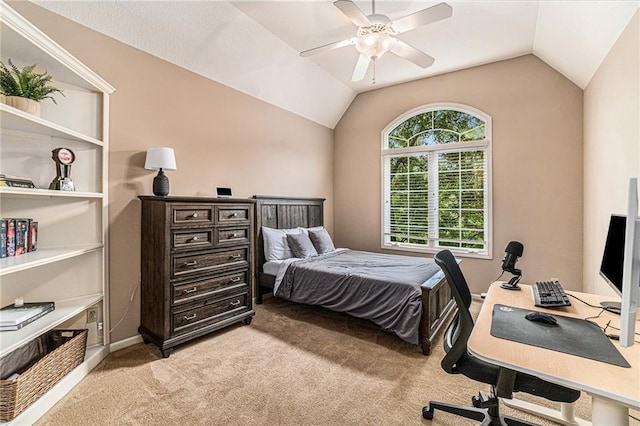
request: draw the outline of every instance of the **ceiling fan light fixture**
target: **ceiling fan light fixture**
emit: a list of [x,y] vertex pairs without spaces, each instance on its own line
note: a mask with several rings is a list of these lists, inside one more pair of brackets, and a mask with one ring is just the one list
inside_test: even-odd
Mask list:
[[375,85],[375,62],[387,52],[391,51],[394,55],[407,60],[422,68],[426,68],[432,65],[435,59],[427,54],[394,37],[395,36],[422,26],[449,18],[453,15],[453,8],[446,3],[441,3],[400,18],[391,21],[389,17],[376,13],[375,0],[371,0],[371,14],[366,16],[353,0],[335,0],[333,4],[354,24],[358,27],[356,36],[343,40],[300,52],[300,56],[307,57],[315,54],[353,45],[360,54],[350,81],[356,82],[362,80],[372,62],[373,68],[373,81]]
[[358,31],[355,46],[358,51],[366,56],[370,59],[379,59],[394,46],[395,38],[390,35],[388,26],[384,24],[374,24],[366,27],[360,27]]

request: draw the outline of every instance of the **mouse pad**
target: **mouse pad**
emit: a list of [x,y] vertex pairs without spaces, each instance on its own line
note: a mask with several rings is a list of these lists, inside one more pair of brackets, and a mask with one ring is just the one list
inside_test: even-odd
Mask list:
[[611,364],[618,366],[630,368],[629,364],[599,327],[593,323],[585,320],[553,314],[557,321],[557,326],[552,326],[534,322],[525,319],[525,315],[533,311],[503,305],[495,304],[493,310],[491,328],[491,335],[495,337],[552,350]]

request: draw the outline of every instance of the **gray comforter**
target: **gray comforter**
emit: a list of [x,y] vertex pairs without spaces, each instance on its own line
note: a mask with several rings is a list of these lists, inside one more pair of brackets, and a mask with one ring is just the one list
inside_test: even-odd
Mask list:
[[276,290],[276,296],[296,302],[322,306],[335,311],[344,312],[356,317],[368,319],[410,343],[419,344],[419,327],[422,309],[421,285],[441,269],[430,259],[347,250],[336,253],[331,253],[294,262],[290,264],[280,284]]

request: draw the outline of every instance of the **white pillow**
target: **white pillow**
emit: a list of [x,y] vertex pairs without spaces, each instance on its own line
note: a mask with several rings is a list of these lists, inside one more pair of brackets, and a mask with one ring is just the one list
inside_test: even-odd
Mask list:
[[299,234],[302,232],[300,228],[282,229],[276,229],[263,226],[262,228],[262,232],[264,243],[264,247],[265,261],[283,260],[294,257],[294,256],[287,242],[286,234]]
[[308,236],[309,232],[310,231],[319,231],[324,229],[324,227],[322,226],[316,226],[318,227],[306,228],[300,227],[301,232],[307,234]]

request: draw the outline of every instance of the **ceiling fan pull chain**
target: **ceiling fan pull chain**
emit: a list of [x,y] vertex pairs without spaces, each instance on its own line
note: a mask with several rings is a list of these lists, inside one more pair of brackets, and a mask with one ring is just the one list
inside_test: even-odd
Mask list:
[[376,62],[376,58],[372,58],[373,66],[373,73],[372,84],[375,85],[376,83],[376,66],[375,68]]

